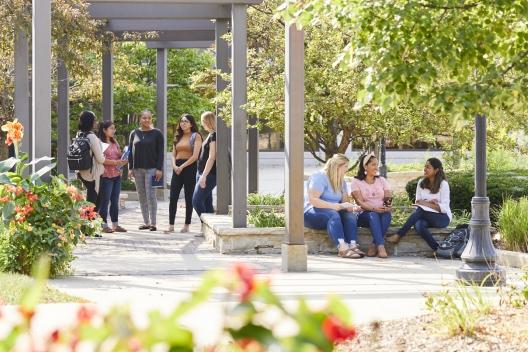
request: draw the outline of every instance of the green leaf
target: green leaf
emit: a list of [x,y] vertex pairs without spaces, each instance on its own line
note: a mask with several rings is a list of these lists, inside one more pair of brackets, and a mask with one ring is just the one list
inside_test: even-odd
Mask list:
[[10,158],[0,162],[0,172],[6,172],[13,168],[20,160],[12,157]]

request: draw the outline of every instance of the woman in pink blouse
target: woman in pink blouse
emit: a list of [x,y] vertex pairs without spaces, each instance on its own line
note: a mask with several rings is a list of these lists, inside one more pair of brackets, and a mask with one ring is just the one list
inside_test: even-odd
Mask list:
[[[122,153],[117,142],[114,137],[116,129],[113,121],[104,121],[99,126],[99,131],[98,136],[101,141],[109,145],[103,152],[105,158],[103,175],[101,176],[99,198],[99,213],[103,220],[103,232],[107,233],[118,232],[128,232],[122,227],[118,223],[119,199],[121,186],[121,167],[128,163],[128,159],[121,160]],[[110,215],[113,227],[110,228],[107,223],[107,219],[109,204],[110,206]]]
[[358,217],[358,226],[370,228],[373,238],[373,243],[369,248],[367,252],[367,256],[377,256],[381,258],[387,258],[387,253],[384,244],[384,237],[390,225],[392,217],[391,197],[392,197],[389,184],[385,178],[378,176],[378,161],[374,154],[371,153],[364,156],[360,159],[358,173],[351,183],[351,188],[352,194],[356,202],[363,210]]

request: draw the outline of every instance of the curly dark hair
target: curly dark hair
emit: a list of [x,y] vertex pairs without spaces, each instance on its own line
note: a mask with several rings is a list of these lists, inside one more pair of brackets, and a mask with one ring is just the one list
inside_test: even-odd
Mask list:
[[191,133],[197,133],[201,136],[199,132],[198,127],[194,118],[191,114],[184,113],[180,118],[175,136],[173,142],[173,144],[174,148],[179,141],[180,141],[184,134],[184,133],[181,127],[181,120],[184,118],[188,120],[190,122],[191,126]]

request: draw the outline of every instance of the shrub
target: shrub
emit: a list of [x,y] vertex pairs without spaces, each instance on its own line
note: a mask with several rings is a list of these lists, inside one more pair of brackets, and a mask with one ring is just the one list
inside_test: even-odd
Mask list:
[[249,210],[248,222],[258,227],[285,227],[285,220],[284,213],[276,212],[272,210],[258,209]]
[[[149,312],[146,324],[137,324],[138,319],[133,319],[131,312],[126,308],[114,308],[104,314],[99,313],[92,307],[81,307],[77,314],[77,320],[72,326],[53,331],[47,339],[42,339],[41,350],[50,351],[68,350],[157,351],[191,351],[196,350],[192,331],[180,323],[182,316],[210,299],[212,294],[225,296],[220,301],[229,302],[226,306],[220,341],[231,341],[230,345],[210,346],[207,351],[312,351],[329,352],[334,350],[334,345],[355,338],[357,332],[350,319],[350,313],[346,305],[335,297],[329,298],[322,308],[310,308],[303,299],[299,299],[298,304],[286,307],[275,293],[270,289],[269,280],[257,278],[254,269],[238,262],[231,270],[214,271],[207,273],[196,291],[187,299],[178,304],[173,311],[163,315],[160,311]],[[36,303],[46,281],[39,277],[35,290],[27,296],[19,310],[17,319],[9,319],[12,326],[8,325],[6,315],[0,315],[0,322],[4,328],[3,337],[0,341],[0,351],[22,350],[22,346],[35,346],[35,334],[30,333]],[[287,329],[277,329],[282,323]]]
[[250,193],[252,194],[248,194],[248,204],[251,205],[283,205],[285,204],[284,195],[285,194],[277,195],[266,194]]
[[121,190],[126,191],[135,191],[136,189],[135,184],[132,180],[128,179],[122,178],[121,183]]
[[498,227],[503,241],[507,249],[524,252],[528,252],[528,197],[523,197],[517,200],[509,199],[503,202],[501,209],[496,213]]
[[[513,171],[493,172],[489,172],[487,182],[487,192],[492,208],[499,208],[502,204],[505,198],[510,198],[517,199],[524,196],[528,196],[528,170],[511,170]],[[463,172],[451,172],[446,175],[450,186],[451,208],[454,210],[465,210],[471,213],[471,200],[474,194],[474,173],[465,171]],[[415,196],[416,188],[419,178],[407,182],[406,189],[409,199],[414,200]]]

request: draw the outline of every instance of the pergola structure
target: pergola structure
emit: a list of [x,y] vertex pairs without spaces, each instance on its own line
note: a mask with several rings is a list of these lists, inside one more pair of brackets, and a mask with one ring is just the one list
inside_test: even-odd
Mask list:
[[[88,0],[90,13],[94,18],[107,19],[107,30],[114,32],[119,40],[124,40],[123,32],[157,32],[155,39],[145,35],[148,47],[157,49],[157,98],[156,125],[166,136],[167,124],[167,48],[204,48],[214,43],[216,47],[216,67],[223,72],[231,72],[232,106],[232,123],[229,129],[221,118],[217,120],[217,212],[227,213],[231,197],[233,227],[246,227],[248,183],[250,190],[255,190],[258,179],[257,172],[257,130],[249,131],[250,141],[248,149],[247,113],[242,107],[247,102],[247,5],[259,3],[263,0],[155,0]],[[285,131],[285,188],[286,234],[282,249],[283,257],[283,271],[307,271],[306,246],[304,242],[303,208],[304,90],[304,33],[293,25],[286,28]],[[27,35],[18,32],[15,47],[16,90],[15,95],[15,114],[25,126],[29,142],[24,147],[31,159],[51,155],[51,0],[33,0],[32,37],[32,100],[30,108],[28,98],[29,87],[28,80],[29,55]],[[69,140],[68,72],[64,62],[58,58],[58,168],[60,173],[68,173],[65,158]],[[103,120],[113,120],[112,77],[113,65],[110,45],[103,55]],[[225,90],[226,84],[218,75],[216,85],[217,91]],[[231,51],[223,37],[229,30],[232,36]],[[248,167],[255,172],[248,179]]]

